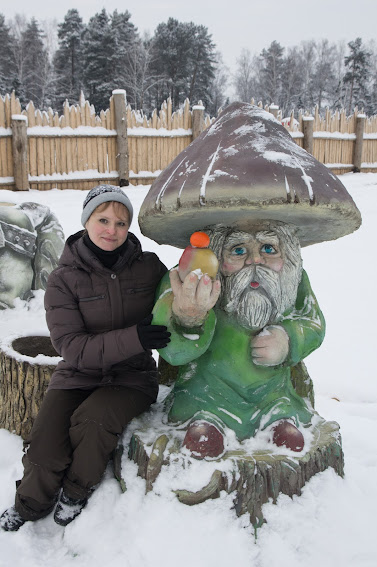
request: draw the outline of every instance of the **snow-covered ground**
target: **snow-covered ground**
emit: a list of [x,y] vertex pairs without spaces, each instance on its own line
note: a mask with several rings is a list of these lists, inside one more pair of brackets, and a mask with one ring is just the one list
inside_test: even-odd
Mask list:
[[[0,567],[78,566],[83,567],[228,567],[232,565],[243,567],[377,567],[376,539],[377,477],[377,373],[375,367],[377,335],[376,261],[377,211],[377,174],[348,174],[340,177],[362,212],[363,224],[358,232],[336,241],[313,246],[303,250],[304,265],[327,321],[327,333],[324,344],[305,361],[315,385],[317,409],[322,416],[340,423],[345,457],[345,476],[343,480],[331,469],[314,477],[305,487],[301,497],[280,496],[277,505],[268,502],[263,509],[267,523],[259,530],[256,542],[247,517],[237,518],[232,508],[232,499],[229,495],[192,507],[180,504],[170,489],[177,481],[174,470],[158,484],[158,494],[152,492],[145,496],[145,482],[136,475],[136,466],[129,462],[124,469],[128,491],[123,495],[110,470],[81,515],[65,529],[55,524],[50,517],[35,523],[27,523],[16,533],[0,532]],[[66,236],[80,229],[80,212],[85,193],[53,190],[44,192],[13,193],[0,190],[0,201],[34,201],[48,205],[55,212],[63,226]],[[1,312],[0,343],[9,344],[13,337],[25,333],[47,334],[42,306],[42,294],[38,293],[29,306],[19,300],[15,309]],[[0,512],[14,502],[14,481],[21,476],[22,443],[20,438],[4,430],[0,430]],[[169,268],[177,262],[181,251],[167,246],[160,246],[141,236],[137,226],[131,228],[141,238],[144,248],[156,251]],[[145,186],[126,189],[137,212],[147,191]],[[199,476],[204,474],[199,464],[191,473]]]

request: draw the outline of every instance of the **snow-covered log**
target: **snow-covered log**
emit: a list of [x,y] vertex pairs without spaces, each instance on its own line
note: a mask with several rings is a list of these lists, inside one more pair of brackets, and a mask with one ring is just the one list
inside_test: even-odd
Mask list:
[[4,350],[0,349],[0,427],[16,433],[24,439],[28,436],[38,412],[55,366],[52,361],[48,364],[41,362],[37,363],[33,359],[42,353],[45,357],[56,357],[57,355],[53,348],[49,337],[43,336],[28,336],[19,338],[13,341],[12,346],[14,353],[10,349]]
[[[311,446],[303,456],[279,454],[273,451],[260,451],[249,454],[241,450],[229,450],[220,458],[216,460],[218,464],[207,484],[195,492],[182,488],[174,491],[180,502],[189,505],[194,505],[220,496],[221,490],[233,495],[234,507],[238,517],[248,512],[253,527],[260,527],[264,521],[263,514],[263,505],[271,499],[275,504],[280,493],[290,496],[299,495],[306,482],[316,474],[331,467],[342,477],[344,473],[344,460],[338,423],[320,420],[313,426]],[[153,488],[153,483],[161,471],[162,467],[176,461],[180,450],[176,439],[167,440],[166,431],[159,433],[155,441],[152,445],[148,433],[144,439],[143,431],[138,431],[132,435],[129,450],[129,456],[138,466],[138,474],[146,480],[146,493]],[[122,476],[120,453],[115,458],[115,475],[124,487]],[[229,466],[223,467],[225,459],[231,465],[229,474]]]

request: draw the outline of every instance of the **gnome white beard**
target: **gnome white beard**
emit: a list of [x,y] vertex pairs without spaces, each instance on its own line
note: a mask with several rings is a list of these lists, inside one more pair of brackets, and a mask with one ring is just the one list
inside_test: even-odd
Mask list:
[[[247,329],[256,330],[277,322],[281,316],[288,308],[293,307],[296,299],[298,282],[297,273],[297,268],[291,265],[290,270],[286,264],[280,273],[269,268],[259,265],[244,268],[235,274],[226,277],[222,276],[222,288],[221,307],[228,313],[234,315],[239,324]],[[257,289],[250,287],[252,281],[256,281],[260,284]],[[293,270],[297,274],[292,274]]]

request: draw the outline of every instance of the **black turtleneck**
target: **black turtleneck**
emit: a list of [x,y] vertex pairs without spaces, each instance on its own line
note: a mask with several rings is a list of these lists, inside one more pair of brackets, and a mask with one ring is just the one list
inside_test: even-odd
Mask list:
[[99,260],[106,268],[110,268],[114,266],[120,256],[126,249],[128,245],[128,239],[119,247],[112,251],[106,251],[102,249],[93,243],[86,232],[83,237],[84,244],[92,251]]

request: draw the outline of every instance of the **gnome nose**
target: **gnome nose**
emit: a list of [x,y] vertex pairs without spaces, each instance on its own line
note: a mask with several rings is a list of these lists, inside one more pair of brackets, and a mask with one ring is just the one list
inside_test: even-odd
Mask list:
[[247,265],[258,264],[262,263],[262,259],[259,253],[250,253],[247,258],[245,262]]

